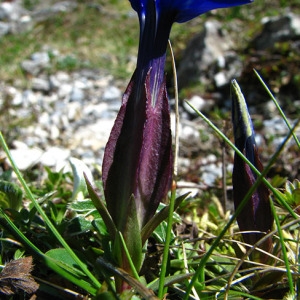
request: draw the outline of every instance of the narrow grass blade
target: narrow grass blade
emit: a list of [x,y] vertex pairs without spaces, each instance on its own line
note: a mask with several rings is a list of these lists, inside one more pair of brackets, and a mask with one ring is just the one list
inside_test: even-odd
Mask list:
[[273,202],[271,200],[271,208],[273,212],[274,217],[276,226],[277,226],[278,233],[281,246],[283,257],[285,263],[286,271],[288,282],[290,293],[292,296],[294,293],[294,288],[290,265],[287,253],[285,244],[282,230],[281,225],[274,206]]
[[[169,213],[167,223],[166,239],[165,242],[161,268],[159,285],[158,296],[161,300],[163,298],[163,294],[166,292],[166,288],[164,286],[168,260],[169,258],[169,250],[171,239],[171,235],[173,216],[174,211],[175,207],[176,189],[176,184],[174,180],[172,186],[171,195],[169,207]],[[176,69],[175,60],[170,39],[168,42],[171,54],[172,60],[172,66],[174,77],[175,87],[174,85],[175,91],[175,104],[176,124],[175,145],[175,149],[173,167],[173,175],[175,181],[177,176],[177,163],[179,148],[179,142],[178,127],[179,123],[178,102],[178,91],[177,76]]]
[[[285,122],[289,130],[292,131],[292,127],[289,122],[283,111],[280,106],[278,102],[270,90],[265,83],[262,78],[256,70],[254,70],[254,71],[258,78],[261,83],[271,98],[279,112],[281,116]],[[300,143],[295,133],[293,131],[292,135],[299,149],[300,149]]]
[[175,185],[171,192],[171,197],[169,207],[169,213],[167,221],[167,226],[166,237],[165,241],[161,268],[160,275],[159,287],[158,294],[159,299],[162,299],[165,292],[166,292],[165,287],[165,279],[167,268],[168,261],[169,257],[169,250],[171,239],[171,233],[173,221],[174,206],[175,202],[176,192]]

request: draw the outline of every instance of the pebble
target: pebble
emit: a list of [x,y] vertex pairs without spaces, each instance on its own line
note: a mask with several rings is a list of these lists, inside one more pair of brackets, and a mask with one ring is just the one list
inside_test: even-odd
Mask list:
[[18,168],[22,171],[24,171],[31,168],[35,165],[38,164],[43,153],[44,152],[40,149],[36,147],[32,148],[26,147],[27,148],[22,147],[21,149],[12,149],[11,152],[12,157]]
[[110,86],[105,89],[105,90],[102,97],[104,101],[108,101],[117,100],[121,99],[121,90],[114,86]]
[[0,38],[5,35],[9,33],[10,29],[10,27],[7,23],[3,22],[0,22]]
[[49,81],[43,78],[36,78],[36,77],[32,79],[32,89],[35,90],[45,92],[49,92],[50,90],[50,85]]

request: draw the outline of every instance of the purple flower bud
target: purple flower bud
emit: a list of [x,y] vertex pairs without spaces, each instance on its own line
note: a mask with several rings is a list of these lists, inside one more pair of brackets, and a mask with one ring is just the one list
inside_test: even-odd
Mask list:
[[[269,190],[264,184],[260,184],[247,203],[237,218],[238,224],[241,231],[257,231],[254,233],[244,233],[243,238],[245,242],[252,245],[262,238],[264,234],[272,229],[273,219],[269,199]],[[232,81],[232,119],[234,131],[235,145],[258,170],[262,171],[263,167],[258,154],[252,122],[249,115],[245,100],[236,81]],[[257,176],[238,154],[234,155],[234,167],[232,176],[233,190],[233,195],[235,208],[237,208],[245,196],[256,180]],[[268,252],[272,245],[272,240],[269,239],[260,247]]]
[[156,72],[155,68],[151,68],[147,74],[144,86],[140,88],[141,101],[136,101],[136,90],[135,85],[137,73],[135,73],[124,95],[122,105],[112,130],[111,135],[105,150],[105,154],[103,162],[103,181],[106,200],[108,209],[118,229],[122,231],[126,223],[127,211],[129,198],[133,195],[135,200],[140,229],[142,228],[150,218],[154,215],[159,203],[166,195],[171,183],[172,167],[171,135],[170,126],[169,105],[164,80],[154,89],[157,94],[154,100],[151,85],[151,77]]

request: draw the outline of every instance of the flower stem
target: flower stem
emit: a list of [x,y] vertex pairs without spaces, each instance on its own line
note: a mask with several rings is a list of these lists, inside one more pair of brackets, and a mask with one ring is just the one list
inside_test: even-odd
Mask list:
[[173,217],[174,207],[176,195],[176,185],[174,181],[173,181],[171,193],[171,197],[169,207],[169,213],[167,221],[167,226],[166,237],[165,241],[164,248],[162,263],[159,282],[158,298],[162,300],[163,296],[166,292],[164,285],[166,274],[167,266],[169,255],[169,249],[171,238],[171,234]]

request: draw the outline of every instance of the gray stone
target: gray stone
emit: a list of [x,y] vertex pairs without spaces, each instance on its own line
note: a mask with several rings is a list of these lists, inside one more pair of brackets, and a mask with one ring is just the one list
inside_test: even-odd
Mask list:
[[263,24],[263,28],[261,33],[254,39],[252,43],[254,47],[258,50],[263,50],[268,48],[273,47],[276,42],[280,42],[292,40],[300,39],[300,16],[290,13],[283,16],[270,17],[266,17],[262,20]]
[[211,67],[215,65],[219,68],[226,67],[225,58],[226,53],[233,47],[233,43],[230,37],[230,35],[223,30],[220,23],[216,21],[207,21],[204,25],[204,30],[193,38],[188,45],[183,54],[183,58],[178,67],[178,82],[180,88],[199,81],[203,84],[210,83],[213,81],[213,77],[216,69]]
[[60,99],[67,98],[67,101],[69,101],[70,95],[71,93],[73,88],[71,83],[63,83],[59,86],[58,95],[58,96]]
[[32,81],[32,89],[35,90],[45,92],[49,92],[50,90],[50,85],[49,80],[41,78],[33,78]]
[[184,102],[183,105],[184,109],[190,114],[194,116],[197,116],[197,114],[192,107],[188,104],[189,103],[197,110],[202,112],[205,111],[209,111],[212,107],[214,105],[214,101],[209,99],[204,99],[201,97],[197,95],[193,95],[188,101],[188,103],[187,102]]
[[41,67],[35,62],[31,60],[25,60],[21,62],[21,68],[26,72],[33,75],[33,76],[37,76],[40,71],[41,71]]
[[36,93],[30,89],[25,89],[22,94],[23,100],[22,99],[23,107],[30,107],[38,103],[38,97]]
[[222,177],[222,164],[219,162],[213,162],[213,161],[210,163],[208,163],[200,167],[200,171],[201,181],[208,186],[213,186],[216,180]]
[[5,35],[9,33],[11,26],[9,24],[4,22],[0,22],[0,38]]
[[117,87],[113,86],[108,86],[110,87],[106,88],[104,92],[102,97],[104,101],[120,100],[121,98],[122,93],[121,92]]
[[48,53],[42,52],[36,52],[31,55],[31,59],[29,60],[24,60],[21,64],[22,69],[28,73],[34,75],[32,76],[37,76],[40,72],[49,66],[49,63],[50,61]]
[[41,22],[60,13],[65,13],[69,12],[73,10],[77,7],[77,3],[73,1],[62,1],[60,2],[54,3],[52,6],[46,5],[37,10],[32,13],[32,16],[36,23],[37,22]]
[[54,4],[51,8],[52,11],[56,13],[63,12],[70,12],[76,8],[77,7],[77,3],[73,1],[62,1]]
[[67,105],[67,110],[66,114],[68,118],[69,121],[75,121],[81,118],[82,116],[81,111],[82,113],[82,108],[80,103],[76,102],[72,102]]
[[33,28],[34,24],[30,16],[29,15],[25,15],[23,16],[22,16],[17,20],[14,22],[10,22],[11,26],[11,30],[10,28],[11,33],[15,34],[19,34],[21,33],[30,31]]
[[48,53],[44,52],[36,52],[31,55],[31,60],[38,64],[39,65],[43,67],[49,66],[48,65],[50,61],[50,59]]
[[26,13],[25,9],[22,7],[20,1],[13,1],[9,2],[7,1],[3,1],[0,5],[0,20],[17,21],[18,21],[20,17]]
[[70,97],[70,101],[75,102],[80,102],[84,100],[85,98],[85,94],[83,90],[82,89],[75,86],[74,86],[71,92]]

